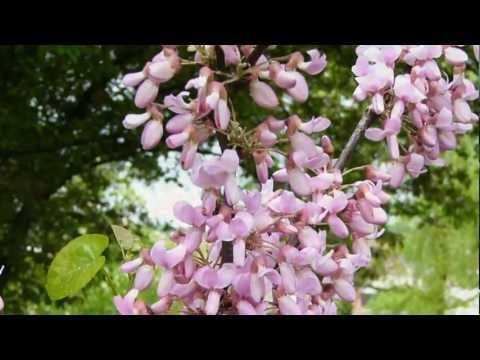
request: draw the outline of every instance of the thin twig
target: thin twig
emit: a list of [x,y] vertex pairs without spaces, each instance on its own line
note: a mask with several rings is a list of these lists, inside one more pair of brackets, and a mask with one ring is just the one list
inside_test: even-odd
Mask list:
[[249,56],[248,55],[247,62],[252,66],[254,66],[260,57],[268,46],[269,45],[257,45]]
[[366,129],[372,124],[374,120],[379,116],[369,109],[363,115],[353,132],[345,147],[341,153],[339,157],[335,163],[334,167],[339,170],[343,170],[360,139]]

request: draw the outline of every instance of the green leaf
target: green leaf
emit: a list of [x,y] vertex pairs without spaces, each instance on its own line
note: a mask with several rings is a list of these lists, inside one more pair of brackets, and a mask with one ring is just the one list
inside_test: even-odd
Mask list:
[[120,226],[115,225],[111,225],[111,227],[114,233],[116,239],[120,246],[123,250],[137,250],[141,247],[138,238],[133,235],[130,231]]
[[108,245],[108,237],[104,235],[92,234],[88,234],[79,237],[71,241],[59,251],[50,266],[47,276],[46,288],[49,296],[53,301],[74,295],[90,282],[97,272],[102,268],[105,263],[105,257],[101,255]]

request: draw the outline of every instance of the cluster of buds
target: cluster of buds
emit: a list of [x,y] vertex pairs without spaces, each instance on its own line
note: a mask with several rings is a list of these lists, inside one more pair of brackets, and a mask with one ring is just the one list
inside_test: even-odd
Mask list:
[[[229,135],[233,131],[227,84],[242,79],[247,81],[253,101],[263,108],[272,109],[280,103],[268,80],[285,91],[296,101],[303,102],[308,99],[308,85],[300,71],[312,75],[320,74],[326,65],[326,58],[317,50],[308,51],[309,62],[299,51],[284,57],[285,63],[262,54],[251,65],[247,60],[254,50],[253,46],[220,45],[227,70],[219,72],[210,67],[220,52],[212,46],[189,46],[195,52],[193,62],[184,62],[199,66],[198,76],[188,81],[183,92],[166,96],[160,106],[150,97],[149,112],[162,128],[160,109],[174,114],[165,126],[169,134],[165,142],[169,148],[183,147],[181,162],[182,168],[189,171],[192,182],[202,190],[201,204],[197,207],[181,200],[173,208],[174,216],[185,225],[171,234],[172,247],[160,240],[150,249],[143,249],[138,257],[123,264],[121,270],[134,276],[133,288],[123,296],[117,295],[113,300],[120,314],[166,314],[174,302],[182,302],[181,314],[239,314],[328,315],[337,313],[336,302],[340,300],[351,302],[355,300],[354,274],[371,262],[370,241],[381,236],[388,217],[384,207],[390,196],[383,190],[383,186],[398,187],[398,173],[384,173],[371,165],[365,166],[365,180],[344,184],[344,172],[336,166],[332,142],[327,135],[321,136],[318,146],[313,135],[324,131],[332,124],[329,119],[318,115],[305,122],[296,114],[282,120],[269,116],[248,132],[251,136],[247,143],[234,146],[247,149],[255,162],[259,189],[246,191],[237,184],[237,173],[241,165],[238,150],[222,148],[222,155],[207,160],[197,153],[198,145],[214,135]],[[421,47],[387,47],[358,47],[359,60],[353,68],[360,86],[355,92],[356,99],[373,98],[372,111],[386,116],[384,129],[369,129],[366,136],[378,139],[386,137],[392,157],[412,174],[419,175],[424,169],[417,156],[436,162],[432,148],[444,150],[443,133],[434,136],[431,130],[426,131],[434,140],[424,135],[424,128],[433,126],[436,132],[459,132],[478,117],[467,111],[467,101],[478,96],[470,82],[459,75],[465,61],[460,61],[459,49],[451,47]],[[396,137],[401,126],[400,119],[405,111],[418,119],[415,145],[406,156],[400,157]],[[439,52],[448,54],[447,61],[454,61],[456,77],[452,84],[443,86],[432,62]],[[157,271],[161,273],[156,289],[158,300],[148,305],[138,297],[141,292],[152,286]],[[412,74],[394,77],[394,65],[400,58],[412,67]],[[273,151],[285,157],[285,167],[271,174]],[[160,141],[161,136],[146,135],[148,122],[141,139]],[[178,59],[174,48],[168,47],[161,52]],[[222,83],[216,79],[232,69],[232,76]],[[280,139],[288,148],[288,152],[278,151]],[[150,77],[148,68],[142,72],[144,82]],[[450,110],[456,121],[448,120],[446,110]],[[350,236],[352,241],[351,250],[345,243]],[[190,98],[190,89],[196,90],[196,97]],[[128,117],[123,122],[131,127]]]
[[[392,160],[390,186],[397,188],[403,183],[406,173],[415,178],[426,171],[425,166],[441,166],[445,163],[440,157],[441,152],[455,148],[457,144],[456,136],[471,130],[474,123],[478,122],[478,116],[472,112],[468,102],[478,99],[479,93],[472,82],[466,78],[464,73],[468,59],[467,53],[459,47],[448,45],[423,45],[419,46],[358,46],[357,51],[358,59],[352,70],[359,85],[355,91],[354,97],[360,101],[372,97],[372,110],[382,118],[382,128],[368,128],[365,134],[367,138],[373,141],[386,141],[390,159]],[[451,82],[441,70],[438,61],[443,57],[446,63],[453,67]],[[408,143],[400,152],[399,137],[400,133],[405,133]],[[409,69],[406,73],[394,74],[395,68],[400,64]],[[474,47],[474,51],[478,59],[478,47]]]

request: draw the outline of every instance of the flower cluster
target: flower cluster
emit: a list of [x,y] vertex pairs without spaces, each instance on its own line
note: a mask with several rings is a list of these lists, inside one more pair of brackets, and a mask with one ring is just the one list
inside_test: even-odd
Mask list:
[[[370,128],[365,136],[377,140],[386,139],[396,170],[389,174],[369,165],[363,167],[366,179],[353,183],[344,183],[345,172],[335,166],[334,149],[329,136],[312,136],[323,132],[332,124],[329,119],[318,115],[305,122],[295,113],[284,120],[269,116],[247,132],[250,136],[245,144],[239,140],[230,148],[223,146],[221,155],[206,160],[196,151],[209,137],[222,135],[231,141],[233,131],[243,130],[229,101],[228,84],[239,81],[246,82],[253,100],[260,107],[272,109],[280,105],[275,88],[301,104],[308,99],[309,89],[303,74],[319,75],[326,67],[326,58],[316,49],[307,52],[308,60],[298,51],[281,58],[270,58],[265,53],[252,61],[255,46],[218,45],[188,46],[194,61],[181,59],[174,45],[166,47],[140,72],[124,77],[125,85],[138,86],[135,105],[148,111],[142,115],[126,115],[124,126],[132,129],[145,123],[141,141],[144,149],[153,149],[163,137],[163,122],[167,113],[172,114],[165,127],[169,134],[165,141],[170,149],[182,147],[181,164],[183,169],[189,170],[192,182],[202,190],[201,206],[194,206],[182,201],[174,206],[173,215],[185,225],[171,234],[172,246],[160,240],[150,249],[143,249],[138,257],[123,264],[121,270],[134,276],[133,288],[123,296],[117,295],[113,300],[120,314],[165,314],[175,302],[182,302],[182,314],[242,314],[327,315],[336,313],[336,300],[355,301],[354,273],[371,261],[370,241],[381,236],[388,217],[383,207],[390,199],[383,186],[398,187],[406,170],[415,177],[423,171],[424,164],[438,164],[438,152],[451,148],[454,134],[467,131],[478,117],[471,112],[467,102],[479,96],[471,83],[462,76],[466,57],[461,49],[454,47],[361,46],[357,48],[358,60],[353,69],[359,84],[354,96],[360,100],[372,97],[372,109],[384,119],[383,129]],[[182,65],[199,67],[198,76],[190,79],[179,93],[166,95],[161,104],[155,103],[160,85],[175,75]],[[239,154],[253,157],[260,189],[248,191],[240,188],[236,180],[240,162]],[[409,114],[416,130],[409,135],[413,143],[405,155],[399,155],[397,136],[401,129],[403,113]],[[455,76],[451,84],[443,80],[435,59],[443,55],[454,67]],[[152,285],[157,270],[161,271],[156,290],[158,300],[150,305],[139,299],[139,293]],[[271,174],[273,152],[284,156],[285,167]],[[409,74],[394,76],[395,64],[401,60],[413,68]],[[219,62],[219,49],[223,55],[224,68],[216,71],[211,63]],[[278,149],[280,141],[287,146],[287,153]],[[345,241],[349,236],[352,241],[350,250]]]
[[[366,130],[365,136],[372,141],[386,140],[389,156],[392,161],[390,186],[397,188],[401,185],[407,173],[414,178],[418,177],[428,165],[439,166],[444,164],[440,156],[441,152],[455,148],[457,143],[456,136],[472,129],[473,123],[478,122],[478,116],[472,112],[468,102],[478,99],[479,93],[472,82],[465,77],[464,73],[468,59],[467,53],[459,47],[448,45],[423,45],[419,46],[361,46],[357,48],[357,61],[353,69],[358,85],[354,95],[357,100],[361,101],[368,97],[372,98],[372,108],[381,118],[382,128],[373,127]],[[437,63],[443,57],[447,65],[453,66],[453,76],[450,82]],[[406,144],[399,144],[399,133],[406,133]],[[394,69],[402,67],[409,70],[395,75]]]

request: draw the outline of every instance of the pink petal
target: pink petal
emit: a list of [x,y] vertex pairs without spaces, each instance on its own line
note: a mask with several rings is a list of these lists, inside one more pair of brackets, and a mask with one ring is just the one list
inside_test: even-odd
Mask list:
[[150,150],[158,145],[163,135],[163,126],[161,122],[156,120],[150,120],[145,126],[142,133],[141,139],[141,143],[144,150]]
[[250,284],[250,295],[253,300],[257,303],[261,301],[264,295],[265,286],[264,285],[264,279],[255,274],[254,273],[251,277]]
[[288,181],[293,191],[299,195],[303,196],[307,196],[311,194],[312,190],[310,182],[310,179],[306,173],[297,168],[292,168],[294,169],[288,170]]
[[189,132],[183,132],[180,133],[171,135],[166,139],[166,143],[169,148],[174,149],[183,145],[189,140],[190,136]]
[[242,300],[237,303],[237,310],[239,315],[257,315],[257,311],[256,310],[249,302],[245,300]]
[[305,226],[298,234],[298,238],[304,247],[309,247],[314,248],[322,252],[326,245],[326,234],[324,230],[319,233],[318,234],[315,230],[308,226]]
[[155,99],[157,97],[159,88],[158,85],[149,79],[146,79],[138,88],[136,93],[135,100],[135,105],[140,108],[145,108],[149,106]]
[[306,133],[309,134],[316,132],[321,132],[325,130],[331,125],[331,121],[329,119],[322,117],[317,117],[307,122],[303,123],[299,126],[300,130],[301,130]]
[[171,66],[169,61],[163,61],[159,62],[154,62],[149,65],[148,68],[149,75],[155,78],[159,83],[163,83],[166,82],[172,78],[175,74],[175,69]]
[[140,291],[142,291],[146,289],[150,284],[153,278],[154,272],[153,268],[149,265],[142,265],[138,270],[135,277],[134,284],[134,288]]
[[216,315],[218,312],[220,301],[221,296],[220,292],[213,290],[208,293],[207,301],[205,305],[205,311],[206,315]]
[[348,229],[343,221],[337,216],[335,214],[331,214],[327,219],[328,224],[331,231],[338,237],[342,239],[348,237],[349,233]]
[[384,102],[383,95],[379,93],[377,93],[373,96],[372,101],[372,103],[373,109],[376,114],[381,114],[385,111],[385,107]]
[[198,148],[198,144],[196,142],[190,141],[183,145],[181,157],[180,159],[182,168],[186,170],[190,169],[193,166],[197,152]]
[[224,53],[225,59],[225,64],[228,65],[237,64],[239,63],[241,59],[240,52],[237,46],[235,45],[220,45]]
[[322,173],[312,178],[311,178],[310,182],[313,189],[316,190],[324,191],[330,188],[334,182],[335,178],[333,174],[325,172]]
[[304,294],[315,295],[319,295],[322,291],[322,287],[318,278],[310,269],[304,269],[297,274],[297,291]]
[[186,113],[182,114],[178,114],[173,117],[167,122],[166,127],[167,131],[170,133],[179,133],[185,130],[187,126],[191,124],[193,120],[194,116],[190,113]]
[[256,164],[256,171],[257,177],[259,181],[261,184],[265,184],[267,182],[268,178],[268,166],[266,162],[265,161],[261,161],[263,162]]
[[334,281],[334,285],[335,291],[339,297],[340,296],[343,300],[350,302],[354,301],[356,296],[354,286],[353,288],[352,284],[345,280],[340,278]]
[[282,278],[282,282],[285,289],[285,292],[291,294],[295,292],[296,290],[296,279],[295,272],[294,268],[290,264],[283,262],[279,264],[279,266],[280,274]]
[[170,299],[167,297],[163,297],[158,301],[151,305],[150,307],[154,314],[158,315],[164,313],[168,311],[171,303]]
[[467,62],[468,58],[467,54],[461,49],[454,47],[448,47],[445,51],[445,58],[447,62],[453,65],[458,65],[456,66],[462,65],[466,62]]
[[235,216],[230,223],[230,231],[237,237],[241,238],[245,237],[249,234],[253,227],[254,221],[253,216],[247,212],[239,211]]
[[218,278],[217,271],[214,269],[208,266],[204,266],[196,272],[194,276],[194,280],[202,287],[206,289],[211,289],[215,287],[216,286],[218,282]]
[[297,72],[292,72],[296,79],[296,83],[294,87],[287,89],[287,93],[294,99],[298,102],[300,103],[304,103],[308,98],[309,94],[309,90],[308,85],[303,75]]
[[257,105],[268,109],[272,109],[278,106],[279,102],[277,97],[273,89],[267,84],[258,80],[250,81],[250,94]]
[[282,315],[301,315],[301,310],[299,306],[288,296],[283,296],[278,299],[278,303],[280,311]]
[[316,75],[322,72],[325,68],[327,64],[326,57],[326,55],[324,55],[320,56],[320,52],[316,49],[313,49],[306,52],[310,56],[311,60],[300,65],[299,68],[304,71],[310,75]]
[[425,161],[424,157],[421,155],[416,153],[412,153],[409,155],[409,159],[406,165],[406,169],[412,177],[418,177],[421,173],[424,167]]
[[140,257],[125,263],[121,265],[121,271],[125,273],[130,273],[135,271],[136,270],[143,264],[144,260]]
[[367,235],[373,233],[375,230],[375,226],[372,224],[366,222],[359,212],[354,212],[351,217],[350,221],[348,223],[353,232],[354,232],[360,235]]
[[377,128],[367,128],[365,132],[365,137],[370,140],[373,141],[380,141],[384,139],[386,134],[384,130]]
[[230,111],[228,107],[227,102],[223,99],[219,99],[217,106],[214,113],[215,126],[220,129],[225,130],[227,129],[229,124],[230,118]]
[[218,270],[217,275],[217,281],[214,287],[218,289],[221,289],[226,287],[230,285],[232,282],[236,274],[235,265],[226,263],[228,264],[225,264]]
[[454,101],[454,104],[453,111],[456,119],[461,122],[466,123],[470,122],[472,120],[472,116],[473,114],[468,103],[464,100],[459,98]]
[[189,230],[185,236],[184,243],[187,253],[191,254],[192,253],[198,248],[201,242],[202,238],[202,231],[198,229],[194,228],[193,228]]
[[323,276],[327,276],[333,273],[338,270],[338,266],[337,264],[331,257],[327,256],[321,256],[311,264],[314,271]]
[[133,129],[138,127],[143,124],[151,118],[151,116],[150,112],[146,112],[142,114],[128,114],[124,119],[122,123],[123,126],[127,129]]
[[195,208],[186,202],[184,201],[178,201],[174,206],[173,212],[176,218],[185,223],[196,226],[200,226],[204,223],[205,219],[198,209]]
[[272,174],[273,179],[277,182],[287,182],[288,180],[288,174],[286,169],[280,169]]
[[142,71],[134,73],[126,74],[122,80],[123,85],[130,87],[134,87],[138,85],[144,80],[147,78],[146,74]]
[[335,190],[333,192],[333,199],[330,203],[329,205],[329,209],[328,209],[330,213],[335,213],[335,214],[342,211],[347,206],[348,202],[346,195],[341,191]]
[[403,182],[405,174],[405,168],[404,164],[398,161],[395,161],[390,169],[390,172],[391,178],[389,183],[391,187],[396,188],[400,187],[400,186]]
[[243,266],[245,262],[245,258],[246,246],[245,241],[242,239],[235,239],[233,245],[233,261],[235,265],[239,266]]
[[228,149],[223,152],[223,153],[221,157],[221,161],[222,165],[226,168],[228,172],[233,173],[235,173],[239,165],[239,158],[237,152],[234,150]]
[[398,141],[397,135],[391,135],[387,136],[387,148],[391,159],[398,159],[400,156]]
[[174,274],[172,270],[166,270],[161,276],[161,277],[158,284],[157,291],[157,295],[160,299],[161,298],[167,295],[175,284],[174,278]]
[[229,176],[226,181],[224,187],[225,185],[225,197],[227,201],[228,204],[232,206],[236,204],[240,201],[241,193],[241,191],[236,181],[234,176]]

